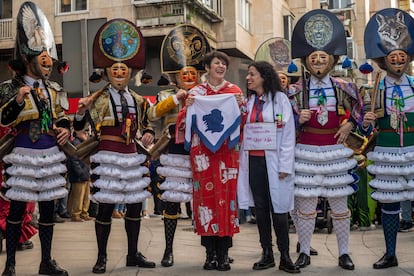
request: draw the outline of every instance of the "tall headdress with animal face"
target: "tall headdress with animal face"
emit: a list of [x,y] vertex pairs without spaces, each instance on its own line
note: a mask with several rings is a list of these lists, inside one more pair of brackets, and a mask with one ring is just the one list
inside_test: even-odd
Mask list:
[[55,60],[57,60],[57,52],[52,31],[48,21],[42,10],[37,5],[32,2],[24,2],[21,6],[17,18],[17,31],[15,53],[15,58],[17,59],[26,60],[26,56],[36,56],[45,51]]
[[23,3],[20,7],[17,17],[17,27],[14,57],[14,59],[25,64],[32,61],[34,57],[38,56],[42,53],[48,61],[47,64],[43,64],[46,69],[42,71],[40,65],[38,64],[34,66],[35,73],[45,79],[47,79],[50,75],[51,69],[54,61],[58,60],[54,37],[48,21],[42,10],[34,3],[29,1]]
[[197,78],[197,71],[204,71],[204,66],[202,61],[206,53],[210,52],[211,49],[207,39],[201,30],[192,25],[184,24],[176,27],[169,32],[164,38],[161,49],[161,69],[163,73],[179,73],[182,88],[189,89],[196,84]]
[[[292,61],[291,56],[291,42],[283,38],[278,37],[274,37],[266,40],[260,45],[256,51],[254,61],[266,61],[273,65],[276,71],[283,73],[289,76],[300,76],[300,71],[298,68],[298,61]],[[293,70],[289,70],[292,65],[297,69]]]
[[292,36],[292,58],[303,58],[315,51],[323,51],[330,55],[337,56],[346,55],[347,51],[346,38],[345,30],[343,25],[336,15],[326,10],[320,9],[316,9],[304,14],[299,20],[295,26]]
[[375,59],[387,56],[391,51],[398,50],[403,50],[410,56],[414,56],[414,19],[406,12],[402,10],[393,8],[388,8],[379,11],[372,16],[366,26],[364,36],[364,44],[366,56],[367,59]]
[[115,63],[124,63],[130,68],[139,70],[145,68],[145,48],[143,36],[135,24],[125,19],[112,19],[101,26],[94,38],[93,47],[93,64],[94,68],[106,68],[110,67]]

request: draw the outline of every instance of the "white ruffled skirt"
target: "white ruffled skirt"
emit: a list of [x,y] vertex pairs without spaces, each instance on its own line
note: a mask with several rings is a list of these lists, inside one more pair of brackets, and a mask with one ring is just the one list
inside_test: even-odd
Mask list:
[[163,191],[161,195],[161,199],[165,201],[172,202],[188,202],[192,200],[192,175],[191,164],[189,155],[173,154],[164,154],[160,156],[160,162],[162,166],[157,167],[157,173],[160,175],[165,177],[165,181],[159,186]]
[[354,155],[352,150],[342,145],[314,146],[313,145],[297,144],[295,151],[295,196],[302,197],[340,197],[347,196],[355,192],[358,188],[356,184],[358,178],[354,172],[357,166],[357,161],[351,157]]
[[68,192],[65,186],[67,182],[64,176],[67,170],[64,163],[66,156],[59,150],[57,146],[47,149],[35,149],[19,147],[14,148],[10,154],[6,155],[3,159],[4,164],[12,164],[4,171],[10,176],[4,183],[6,187],[10,187],[6,193],[6,197],[12,200],[23,201],[47,201],[65,197]]
[[148,177],[149,169],[145,166],[140,165],[145,162],[147,157],[143,154],[131,153],[126,154],[109,151],[100,151],[91,156],[91,162],[100,164],[92,170],[92,173],[100,177],[92,183],[93,187],[99,188],[99,191],[90,195],[90,199],[97,202],[114,204],[119,203],[129,204],[142,202],[152,194],[146,189],[150,183],[150,177]]
[[371,196],[374,199],[380,202],[385,203],[399,202],[407,200],[414,200],[414,146],[404,147],[384,147],[376,146],[373,151],[367,154],[367,158],[373,162],[367,167],[368,173],[375,175],[375,178],[368,184],[375,189]]

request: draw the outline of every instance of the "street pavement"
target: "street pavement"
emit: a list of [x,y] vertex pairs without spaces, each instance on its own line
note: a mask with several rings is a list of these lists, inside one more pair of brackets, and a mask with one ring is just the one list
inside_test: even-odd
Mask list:
[[[289,275],[278,270],[279,256],[276,246],[274,248],[275,253],[276,267],[261,271],[252,271],[252,265],[260,258],[261,252],[256,225],[247,223],[241,225],[240,233],[235,235],[229,255],[235,260],[230,271],[225,272],[213,271],[206,271],[202,268],[205,258],[204,248],[200,244],[200,239],[193,231],[191,220],[180,219],[177,227],[174,245],[174,254],[175,262],[174,266],[166,268],[160,265],[164,249],[164,236],[163,223],[160,216],[142,220],[138,249],[150,260],[156,262],[156,268],[152,269],[125,266],[127,250],[126,234],[123,225],[123,219],[113,219],[112,228],[108,246],[108,259],[106,275],[146,275],[150,276],[161,275],[255,275]],[[335,233],[335,228],[330,235],[326,229],[318,229],[313,236],[312,246],[319,251],[319,256],[311,256],[311,265],[301,270],[301,275],[364,275],[414,275],[414,232],[398,233],[397,255],[399,263],[398,267],[381,270],[373,270],[371,265],[382,256],[385,248],[383,240],[382,229],[378,226],[376,230],[368,231],[351,231],[349,246],[350,250],[350,255],[355,265],[355,270],[349,271],[341,269],[338,265],[338,254]],[[95,275],[91,271],[97,256],[97,248],[93,221],[81,222],[74,222],[68,221],[64,223],[56,223],[53,244],[52,255],[62,267],[68,270],[69,275]],[[17,260],[16,271],[17,275],[37,275],[41,255],[38,234],[32,240],[34,244],[34,249],[17,252]],[[297,238],[295,233],[290,233],[291,257],[294,262],[297,258],[296,247]],[[4,249],[0,256],[0,272],[4,269],[6,254]]]

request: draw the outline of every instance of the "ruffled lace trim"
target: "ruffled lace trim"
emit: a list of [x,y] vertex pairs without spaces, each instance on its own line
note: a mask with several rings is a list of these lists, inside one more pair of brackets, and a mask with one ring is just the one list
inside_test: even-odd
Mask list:
[[152,180],[148,177],[141,178],[128,180],[123,180],[119,181],[118,179],[112,178],[102,177],[98,179],[93,183],[94,188],[95,187],[96,187],[107,190],[118,192],[127,192],[142,191],[142,190],[147,188],[151,181]]
[[146,190],[140,191],[142,192],[130,193],[117,193],[113,191],[102,189],[100,191],[92,195],[90,195],[90,199],[93,201],[97,202],[114,204],[117,203],[122,203],[127,204],[138,203],[143,202],[143,201],[151,196],[151,193]]
[[28,190],[25,190],[17,188],[10,188],[6,193],[6,197],[12,200],[30,202],[44,201],[48,201],[57,199],[65,197],[68,193],[67,189],[63,188],[57,188],[40,192],[36,192]]
[[66,179],[60,175],[53,175],[53,176],[41,178],[42,179],[38,179],[27,177],[13,176],[9,178],[6,182],[7,186],[15,188],[24,190],[39,191],[45,191],[47,190],[65,186],[66,184]]
[[21,165],[13,165],[5,170],[7,173],[13,176],[23,176],[35,178],[42,178],[59,174],[64,174],[67,170],[66,166],[60,163],[50,163],[50,164],[44,167],[33,166]]
[[306,197],[304,198],[311,197],[317,197],[321,195],[322,188],[319,186],[311,187],[307,187],[295,186],[294,194],[298,197]]
[[399,163],[388,163],[378,162],[367,166],[367,169],[370,174],[377,175],[387,175],[398,176],[403,175],[407,176],[413,174],[414,174],[414,163],[403,164]]
[[357,163],[356,159],[346,159],[336,160],[336,162],[319,162],[319,163],[311,161],[303,160],[298,159],[295,163],[295,171],[302,173],[319,174],[323,173],[324,174],[333,174],[342,172],[350,170],[356,167]]
[[347,148],[342,145],[317,146],[301,144],[297,144],[295,151],[295,157],[298,158],[312,161],[316,162],[323,161],[330,161],[339,159],[350,158],[353,154],[353,150]]
[[170,202],[188,202],[192,200],[192,196],[191,194],[174,191],[164,191],[166,192],[162,193],[161,198],[162,200]]
[[407,180],[402,177],[398,177],[385,176],[381,177],[377,177],[370,181],[369,184],[372,188],[382,190],[389,191],[393,191],[395,192],[404,190],[407,185]]
[[160,157],[160,162],[163,166],[182,167],[187,168],[191,168],[190,156],[189,155],[173,154],[162,154]]
[[304,186],[342,186],[354,183],[358,181],[357,177],[350,174],[332,175],[312,175],[296,174],[295,177],[295,185]]
[[404,201],[408,199],[409,194],[405,192],[401,191],[400,192],[384,191],[375,191],[371,193],[371,197],[375,200],[376,200],[382,203],[391,203]]
[[109,178],[115,178],[124,179],[129,180],[127,179],[142,178],[144,174],[145,175],[149,173],[149,169],[147,167],[143,166],[139,166],[135,165],[135,168],[129,167],[128,168],[124,167],[114,166],[108,163],[101,163],[101,165],[93,169],[91,173],[102,176],[105,176]]
[[373,161],[377,161],[395,163],[404,163],[412,161],[414,161],[414,146],[404,147],[381,147],[377,146],[374,151],[368,153],[367,156],[368,159]]
[[177,191],[187,193],[192,193],[192,189],[193,189],[192,183],[184,182],[170,181],[166,180],[160,185],[160,189],[164,190],[165,191]]
[[29,166],[40,167],[58,163],[65,161],[66,157],[64,153],[59,151],[58,147],[54,146],[54,147],[47,149],[31,149],[18,147],[14,148],[12,152],[4,157],[3,160],[5,163],[12,164],[19,164]]
[[162,176],[176,177],[187,178],[192,178],[192,173],[191,169],[187,170],[185,170],[182,168],[166,167],[160,166],[158,167],[157,168],[157,173]]
[[332,187],[326,187],[322,189],[321,196],[324,197],[332,198],[337,197],[341,197],[348,196],[352,194],[358,190],[358,186],[356,185],[346,185],[348,186]]
[[108,151],[100,151],[95,154],[91,156],[91,162],[96,163],[107,164],[111,164],[125,168],[134,167],[138,165],[142,164],[146,161],[147,157],[146,155],[142,154],[133,153],[127,154],[119,153]]

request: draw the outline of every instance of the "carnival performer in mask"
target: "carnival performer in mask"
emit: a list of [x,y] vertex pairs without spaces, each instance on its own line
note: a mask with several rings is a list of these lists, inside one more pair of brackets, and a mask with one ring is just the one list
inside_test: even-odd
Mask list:
[[[182,107],[181,100],[179,104],[163,116],[149,117],[150,120],[157,119],[155,129],[161,131],[159,136],[156,131],[156,137],[160,137],[154,147],[160,145],[164,145],[164,149],[161,153],[160,160],[160,165],[156,168],[160,193],[158,196],[163,200],[163,216],[165,240],[165,249],[161,264],[164,268],[174,265],[173,248],[173,243],[181,202],[190,202],[192,199],[192,174],[189,154],[184,148],[183,143],[177,143],[175,135],[176,124],[178,112]],[[157,102],[155,106],[163,105],[163,100],[170,95],[174,94],[182,100],[181,95],[186,96],[188,90],[192,89],[199,81],[199,72],[204,70],[200,57],[211,51],[207,40],[199,29],[189,24],[184,24],[178,26],[170,31],[164,39],[161,49],[161,67],[162,71],[170,76],[177,85],[175,89],[167,89],[159,92],[157,96]],[[168,145],[166,142],[166,137],[168,137]],[[160,152],[160,148],[154,150]],[[160,112],[162,108],[156,109]]]
[[147,158],[146,154],[137,154],[137,149],[134,141],[137,136],[145,146],[153,142],[154,134],[147,120],[147,115],[150,105],[148,101],[130,89],[127,84],[134,70],[143,69],[145,64],[145,47],[143,38],[141,33],[134,23],[123,19],[113,19],[104,24],[98,31],[95,37],[93,47],[93,59],[94,67],[102,69],[109,82],[105,87],[88,97],[79,99],[79,106],[73,122],[75,130],[83,129],[88,120],[89,115],[99,131],[99,144],[97,153],[92,155],[90,159],[93,168],[92,173],[94,192],[91,196],[92,200],[99,202],[99,208],[95,223],[95,227],[98,249],[97,261],[92,270],[93,273],[105,273],[107,258],[107,244],[111,228],[111,216],[116,203],[126,203],[127,210],[124,219],[128,245],[128,253],[126,257],[126,266],[137,266],[145,268],[155,268],[155,263],[148,260],[137,250],[141,221],[142,202],[151,195],[147,190],[150,181],[149,177],[145,177],[149,169],[143,165]]
[[[376,141],[376,145],[373,151],[367,154],[367,158],[374,163],[367,166],[367,171],[375,177],[369,184],[375,191],[370,195],[373,199],[381,203],[381,218],[386,248],[386,252],[380,260],[373,264],[373,269],[382,269],[399,265],[396,255],[396,243],[399,224],[400,202],[407,200],[414,200],[414,170],[412,166],[414,159],[414,100],[413,96],[414,86],[414,78],[405,74],[414,55],[414,19],[407,13],[401,9],[387,8],[379,11],[372,16],[366,27],[364,37],[366,58],[371,59],[376,62],[379,67],[387,73],[384,79],[377,76],[377,83],[372,94],[371,110],[365,114],[361,129],[366,135],[372,131],[375,122],[379,132]],[[387,35],[387,32],[398,33],[398,36]]]
[[[355,192],[357,179],[351,171],[357,166],[356,161],[352,158],[353,150],[346,148],[343,144],[350,132],[357,124],[360,117],[361,102],[356,85],[330,76],[329,72],[335,65],[340,55],[346,54],[346,40],[345,31],[342,24],[333,13],[325,10],[314,10],[305,14],[297,23],[294,30],[292,40],[292,58],[301,58],[302,62],[310,73],[310,77],[302,91],[302,109],[299,116],[299,127],[295,157],[295,203],[297,211],[296,229],[300,246],[300,254],[296,262],[299,267],[303,268],[310,264],[310,243],[314,230],[318,197],[324,197],[328,199],[338,244],[338,263],[340,267],[349,270],[354,270],[354,265],[349,255],[348,246],[350,230],[350,212],[347,206],[347,196]],[[347,109],[351,114],[349,121],[345,124],[340,125],[340,117],[344,115]]]
[[65,188],[66,181],[62,174],[66,173],[65,154],[59,150],[58,146],[66,143],[69,137],[70,122],[64,114],[64,110],[69,108],[66,94],[60,85],[49,80],[53,64],[57,59],[56,48],[50,26],[43,12],[33,2],[25,2],[21,5],[17,18],[17,30],[14,69],[16,74],[14,78],[1,84],[0,89],[0,117],[2,126],[10,126],[17,133],[12,152],[4,157],[6,179],[5,183],[6,191],[5,196],[11,200],[9,214],[7,218],[6,233],[6,247],[7,257],[3,276],[16,275],[15,268],[16,264],[15,255],[21,233],[21,225],[27,202],[37,201],[39,206],[39,235],[42,255],[38,273],[45,275],[68,275],[67,271],[60,267],[51,256],[51,251],[54,226],[53,220],[54,208],[54,200],[66,196],[67,192]]

